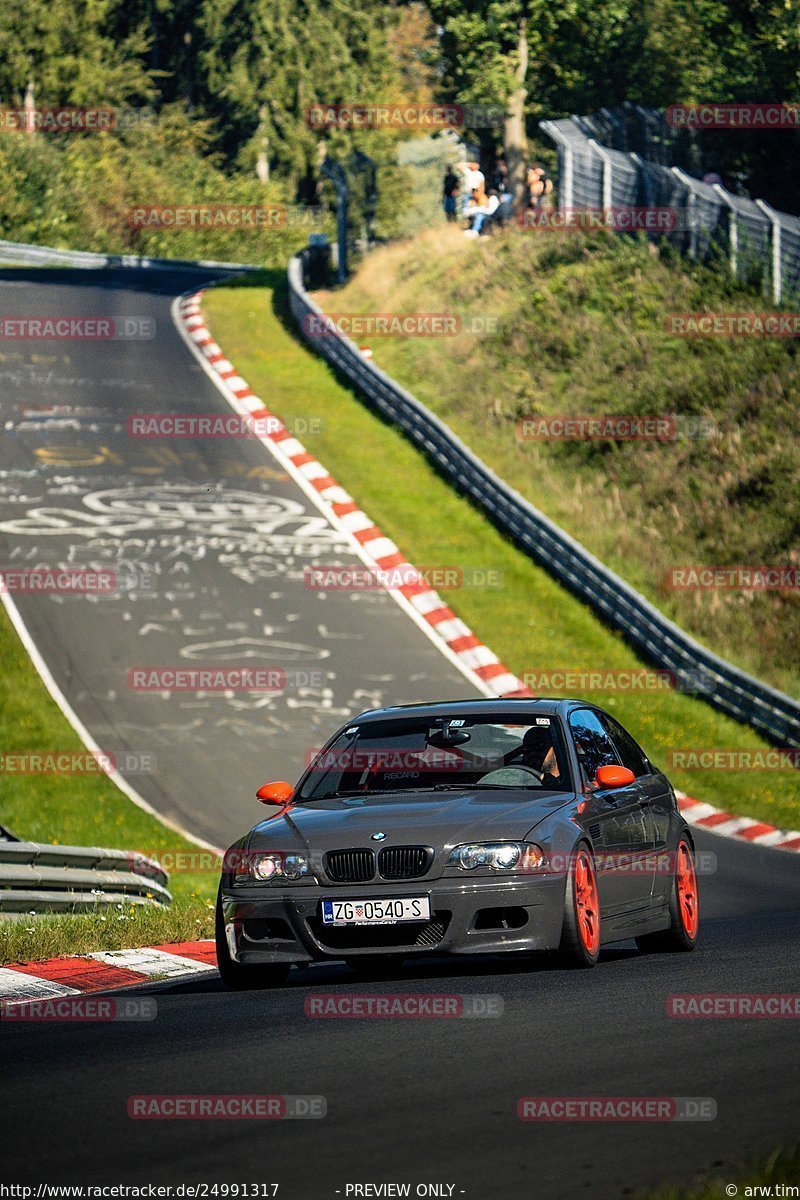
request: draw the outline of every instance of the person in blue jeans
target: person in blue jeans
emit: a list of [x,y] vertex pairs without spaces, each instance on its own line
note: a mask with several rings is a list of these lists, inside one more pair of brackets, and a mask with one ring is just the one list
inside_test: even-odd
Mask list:
[[489,193],[485,204],[470,208],[469,213],[472,217],[471,228],[464,231],[472,237],[480,236],[482,228],[487,219],[493,216],[500,204],[500,197],[495,189],[491,189]]

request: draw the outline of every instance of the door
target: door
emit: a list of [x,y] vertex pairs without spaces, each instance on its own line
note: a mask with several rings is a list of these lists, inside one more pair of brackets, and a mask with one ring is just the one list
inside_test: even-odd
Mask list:
[[[666,856],[671,794],[665,777],[654,771],[645,754],[630,734],[610,714],[602,713],[599,718],[611,738],[623,765],[633,772],[640,792],[641,806],[639,816],[642,825],[640,847],[647,851],[637,866],[645,883],[649,879],[650,889],[650,904],[661,904],[661,888],[666,878],[664,871],[659,869],[660,859]],[[637,897],[641,890],[636,887],[635,892]]]
[[584,788],[590,798],[583,819],[598,854],[598,883],[602,910],[608,915],[650,906],[654,871],[652,856],[654,837],[652,823],[647,817],[648,800],[638,781],[623,787],[595,791],[597,770],[604,765],[625,765],[614,741],[595,710],[579,709],[570,713],[569,724],[584,779]]

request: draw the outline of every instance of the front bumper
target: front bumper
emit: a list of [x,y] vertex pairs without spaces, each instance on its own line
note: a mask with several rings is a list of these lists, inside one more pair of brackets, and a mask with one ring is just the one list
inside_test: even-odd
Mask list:
[[[295,885],[285,887],[249,885],[223,889],[222,906],[229,949],[234,960],[244,964],[305,963],[375,955],[468,954],[557,949],[561,936],[565,882],[564,875],[509,878],[482,877],[466,880],[451,878],[336,887]],[[323,926],[321,915],[323,899],[380,899],[422,895],[430,897],[431,919],[424,921],[372,926]]]

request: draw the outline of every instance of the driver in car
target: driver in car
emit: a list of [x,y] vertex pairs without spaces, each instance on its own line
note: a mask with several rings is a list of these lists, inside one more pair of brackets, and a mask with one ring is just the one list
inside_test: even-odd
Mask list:
[[557,787],[560,776],[552,735],[550,727],[534,726],[527,730],[520,745],[506,755],[502,766],[482,777],[480,783],[494,783],[512,785],[518,781],[511,777],[518,772],[528,776],[527,782],[546,788]]

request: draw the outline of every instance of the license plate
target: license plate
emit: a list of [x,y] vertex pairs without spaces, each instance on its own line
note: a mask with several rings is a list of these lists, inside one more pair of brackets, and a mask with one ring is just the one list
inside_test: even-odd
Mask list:
[[329,900],[322,900],[322,922],[327,925],[368,925],[391,924],[406,921],[418,921],[430,919],[430,901],[428,897],[413,897],[398,899],[354,900],[333,901]]

